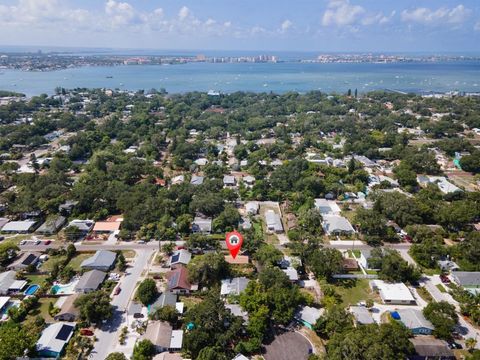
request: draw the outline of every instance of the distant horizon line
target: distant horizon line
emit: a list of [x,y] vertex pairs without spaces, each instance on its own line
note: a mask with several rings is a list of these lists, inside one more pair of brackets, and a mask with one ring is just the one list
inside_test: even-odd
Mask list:
[[[69,50],[69,52],[78,51],[117,51],[115,52],[124,51],[131,52],[136,51],[145,52],[149,51],[168,52],[186,52],[200,54],[207,52],[226,52],[230,53],[234,52],[243,53],[261,53],[265,54],[270,53],[290,53],[321,54],[401,54],[434,55],[450,55],[454,54],[459,55],[480,55],[480,51],[438,50],[428,50],[423,51],[415,50],[353,50],[290,50],[268,49],[250,49],[246,50],[238,49],[197,49],[193,48],[189,49],[185,48],[143,48],[121,47],[109,47],[93,46],[95,47],[79,46],[49,45],[4,45],[0,44],[0,51],[8,52],[9,48],[18,49],[29,49],[29,52],[47,51],[51,52],[57,50]],[[15,52],[23,52],[19,50]]]

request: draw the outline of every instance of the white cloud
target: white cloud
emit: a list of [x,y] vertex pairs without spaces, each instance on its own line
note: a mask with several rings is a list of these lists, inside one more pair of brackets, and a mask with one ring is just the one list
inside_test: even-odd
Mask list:
[[352,25],[365,13],[365,9],[358,5],[353,5],[347,0],[331,0],[328,5],[327,9],[323,15],[322,20],[322,26],[328,26],[332,25],[339,26]]
[[179,20],[184,20],[191,16],[191,13],[188,7],[184,6],[179,10],[178,17],[181,19]]
[[293,27],[293,22],[288,19],[284,20],[286,21],[283,21],[280,27],[280,31],[283,33],[286,32]]
[[347,27],[350,32],[359,32],[359,25],[368,26],[378,24],[384,24],[390,21],[395,14],[394,10],[389,17],[380,12],[376,13],[368,11],[362,6],[350,3],[350,0],[330,0],[327,6],[327,8],[322,17],[322,25],[324,26]]
[[105,6],[105,12],[113,27],[123,26],[128,25],[142,23],[145,19],[142,18],[129,3],[123,2],[119,2],[112,0],[108,0]]
[[404,10],[401,14],[401,19],[405,22],[417,23],[427,25],[445,24],[445,23],[457,25],[462,23],[470,17],[471,10],[466,8],[461,4],[453,8],[442,7],[435,10],[423,7],[416,8],[411,10]]

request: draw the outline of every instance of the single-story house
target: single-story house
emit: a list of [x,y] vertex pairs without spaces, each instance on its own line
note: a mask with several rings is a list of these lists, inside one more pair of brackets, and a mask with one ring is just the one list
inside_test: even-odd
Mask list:
[[243,181],[246,185],[250,186],[254,185],[255,181],[255,177],[251,176],[252,175],[248,175],[243,177]]
[[242,309],[240,305],[238,304],[225,304],[225,308],[228,309],[229,309],[232,314],[232,315],[237,316],[242,318],[244,323],[247,324],[249,320],[248,312]]
[[315,208],[319,210],[322,215],[338,215],[342,212],[340,208],[335,201],[331,200],[323,199],[315,199]]
[[369,310],[364,306],[350,306],[349,310],[350,312],[353,316],[357,325],[366,325],[375,323],[375,322]]
[[185,176],[183,175],[180,175],[173,177],[171,181],[172,186],[173,185],[177,185],[182,184],[185,180]]
[[190,283],[188,279],[188,272],[186,268],[182,266],[180,266],[169,272],[168,272],[166,276],[168,280],[167,287],[169,291],[175,294],[189,294],[192,289],[192,285]]
[[328,235],[347,234],[351,234],[355,232],[355,231],[350,222],[346,218],[339,215],[327,215],[329,214],[323,216],[323,221],[322,225],[324,230]]
[[81,295],[79,294],[74,294],[67,296],[63,296],[58,299],[54,307],[61,309],[53,318],[57,321],[68,321],[73,322],[78,318],[79,314],[79,310],[74,305],[75,300]]
[[64,215],[68,215],[72,212],[74,208],[78,203],[78,201],[67,200],[66,202],[60,205],[58,209],[61,214]]
[[236,180],[234,176],[232,175],[225,175],[223,178],[223,183],[225,187],[232,187],[236,186]]
[[204,158],[199,158],[194,161],[195,164],[199,166],[205,166],[209,163],[208,159]]
[[188,250],[182,249],[173,253],[169,260],[169,265],[171,269],[174,269],[179,266],[186,266],[190,262],[192,255]]
[[240,295],[241,292],[245,290],[250,280],[245,277],[237,277],[235,278],[229,279],[225,279],[221,281],[221,291],[220,295],[222,296],[235,295]]
[[50,325],[43,330],[41,336],[37,342],[36,347],[38,355],[42,357],[57,358],[61,355],[66,345],[70,340],[73,334],[76,324],[71,322],[58,322]]
[[100,221],[96,222],[93,228],[93,231],[95,235],[109,234],[119,231],[121,226],[122,221],[118,220],[120,221]]
[[230,255],[225,255],[225,261],[230,264],[233,265],[244,265],[249,264],[249,256],[243,255],[238,255],[234,258]]
[[362,266],[365,269],[373,270],[377,270],[379,269],[375,269],[370,260],[371,254],[371,250],[363,249],[364,250],[360,250],[360,257],[358,258],[357,259],[358,264]]
[[322,316],[325,311],[325,309],[319,309],[307,306],[304,306],[304,307],[298,310],[295,315],[295,319],[307,327],[311,329],[313,329],[314,326],[318,319]]
[[402,283],[388,283],[381,280],[370,280],[370,286],[372,290],[377,291],[385,304],[410,305],[417,304],[412,294],[406,285]]
[[14,271],[8,271],[0,273],[0,295],[7,295],[11,289],[11,285],[16,281],[16,272]]
[[446,271],[455,271],[461,268],[453,261],[446,259],[444,260],[438,260],[437,263],[441,270]]
[[259,205],[258,202],[250,201],[245,204],[245,207],[247,214],[251,215],[255,215],[258,214],[259,209]]
[[358,263],[356,259],[350,258],[344,258],[343,261],[342,265],[344,270],[348,272],[349,271],[354,271],[358,270]]
[[76,293],[87,293],[98,290],[101,285],[105,279],[106,273],[102,271],[98,270],[92,270],[87,272],[82,275],[74,289]]
[[408,340],[413,344],[415,350],[415,354],[408,356],[409,360],[455,360],[456,358],[452,350],[450,349],[445,341],[437,339],[430,337],[422,336],[424,337],[415,337]]
[[466,290],[474,292],[480,292],[480,272],[453,271],[451,274],[453,281],[458,285],[462,287]]
[[212,230],[212,219],[207,217],[201,216],[196,216],[192,224],[192,232],[195,233],[210,234]]
[[150,340],[155,347],[157,352],[176,351],[180,351],[182,347],[183,343],[183,330],[173,330],[170,324],[166,322],[160,321],[153,321],[148,324],[145,334],[141,338]]
[[36,227],[38,223],[37,221],[33,220],[25,220],[23,221],[12,221],[7,223],[2,227],[1,232],[6,233],[20,233],[24,234],[32,232]]
[[68,227],[75,227],[84,235],[88,234],[92,229],[95,223],[93,220],[80,220],[76,219],[71,221],[68,225]]
[[283,231],[283,227],[282,222],[279,215],[272,210],[267,210],[265,213],[265,217],[267,228],[269,231],[277,233],[282,233]]
[[117,254],[114,252],[106,250],[98,250],[94,255],[86,259],[82,262],[80,267],[83,269],[87,269],[91,270],[94,269],[103,271],[107,271],[113,268],[116,258]]
[[46,218],[48,219],[36,230],[36,233],[44,235],[49,235],[56,234],[66,222],[66,218],[63,216],[53,216],[53,217]]
[[411,330],[414,335],[431,335],[434,329],[433,324],[424,317],[422,311],[415,309],[400,309],[396,311],[400,315],[400,320],[405,326]]
[[293,267],[290,266],[285,269],[282,269],[282,271],[286,274],[290,281],[295,283],[298,282],[299,278],[298,271]]
[[7,266],[7,270],[13,270],[17,271],[25,269],[31,265],[36,265],[39,261],[41,255],[40,253],[30,252],[25,252],[20,255],[14,262]]
[[171,292],[167,291],[161,294],[149,307],[149,312],[153,312],[157,310],[166,306],[171,306],[175,308],[177,303],[177,295]]
[[455,185],[448,181],[446,177],[442,176],[436,176],[418,175],[417,178],[417,182],[422,186],[426,186],[429,184],[433,184],[437,185],[441,192],[445,194],[447,194],[462,191],[462,190]]
[[195,185],[199,185],[203,184],[204,180],[204,177],[202,176],[192,175],[191,179],[190,184]]

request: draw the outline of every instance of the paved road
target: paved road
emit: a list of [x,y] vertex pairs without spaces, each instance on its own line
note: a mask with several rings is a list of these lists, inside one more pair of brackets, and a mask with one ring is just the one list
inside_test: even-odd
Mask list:
[[[438,302],[441,301],[445,301],[455,306],[457,311],[459,314],[459,322],[457,328],[458,332],[465,338],[463,339],[472,338],[477,339],[477,343],[476,348],[480,349],[480,331],[471,324],[466,321],[465,320],[460,313],[460,308],[458,302],[454,300],[450,294],[439,291],[439,288],[435,285],[442,284],[439,275],[429,276],[424,275],[419,283],[424,286],[431,295],[434,300]],[[400,254],[403,258],[405,260],[411,264],[416,265],[416,263],[412,257],[408,254],[408,250],[404,249],[399,250]]]
[[126,320],[126,316],[124,312],[127,308],[129,302],[132,297],[137,283],[141,276],[143,271],[148,267],[149,260],[156,249],[148,248],[137,250],[137,255],[134,261],[133,267],[127,268],[127,274],[120,281],[121,292],[112,299],[112,304],[115,308],[114,315],[112,319],[100,329],[96,330],[95,335],[98,339],[92,352],[91,359],[96,360],[104,360],[110,352],[112,352],[118,343],[119,335],[122,325]]

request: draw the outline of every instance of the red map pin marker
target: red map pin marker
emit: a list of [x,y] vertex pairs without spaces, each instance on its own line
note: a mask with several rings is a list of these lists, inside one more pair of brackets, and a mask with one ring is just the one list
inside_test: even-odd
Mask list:
[[236,257],[241,247],[243,242],[243,238],[241,234],[237,231],[233,231],[226,234],[226,244],[229,250],[232,257],[232,259]]

